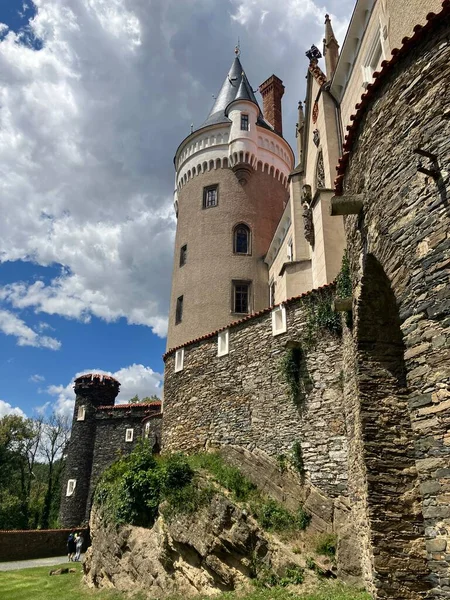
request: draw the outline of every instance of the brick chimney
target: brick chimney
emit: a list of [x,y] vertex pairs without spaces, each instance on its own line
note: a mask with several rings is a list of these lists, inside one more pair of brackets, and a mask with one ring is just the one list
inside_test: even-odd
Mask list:
[[276,133],[282,136],[282,112],[281,101],[285,88],[281,80],[275,75],[273,75],[260,85],[259,90],[263,99],[263,110],[264,118],[273,126]]

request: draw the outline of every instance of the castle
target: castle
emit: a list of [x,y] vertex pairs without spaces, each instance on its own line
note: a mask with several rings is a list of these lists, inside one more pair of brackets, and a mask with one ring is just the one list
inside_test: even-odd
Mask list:
[[[325,72],[319,67],[320,49],[310,48],[305,109],[300,104],[297,128],[297,161],[282,135],[281,106],[283,83],[274,74],[262,84],[263,110],[259,105],[237,54],[206,122],[181,143],[175,155],[176,182],[175,207],[178,219],[165,371],[163,428],[160,406],[113,406],[119,382],[91,375],[77,379],[73,434],[68,454],[61,515],[66,526],[87,518],[96,477],[113,458],[115,448],[131,449],[135,440],[147,434],[165,451],[189,451],[228,446],[247,466],[261,457],[270,461],[296,451],[304,482],[329,501],[332,527],[339,537],[338,555],[350,547],[357,557],[353,575],[361,577],[376,599],[450,598],[450,436],[449,155],[450,0],[358,0],[340,53],[329,17],[325,18]],[[348,281],[336,291],[335,284],[345,247],[348,261]],[[76,460],[82,448],[87,458]]]

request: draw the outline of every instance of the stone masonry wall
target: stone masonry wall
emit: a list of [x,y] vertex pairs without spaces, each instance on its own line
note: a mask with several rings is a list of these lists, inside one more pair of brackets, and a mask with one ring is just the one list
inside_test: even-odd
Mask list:
[[300,441],[306,475],[314,485],[330,496],[345,493],[347,480],[347,463],[346,438],[342,406],[341,371],[341,339],[322,331],[316,332],[317,346],[306,353],[306,360],[304,365],[306,394],[300,410],[288,396],[288,388],[280,372],[280,363],[288,345],[301,343],[302,336],[305,332],[308,315],[305,298],[287,303],[287,332],[274,337],[272,333],[271,312],[267,311],[230,328],[229,355],[217,357],[217,335],[186,346],[184,350],[184,370],[174,373],[174,352],[166,354],[163,451],[188,451],[201,450],[213,445],[238,445],[250,450],[259,449],[273,457],[290,452],[294,443]]
[[[393,516],[387,509],[400,484],[397,478],[388,486],[370,487],[370,480],[378,476],[380,463],[372,460],[374,435],[363,415],[354,414],[360,442],[351,442],[350,465],[357,464],[357,455],[364,448],[365,466],[358,469],[360,485],[364,483],[364,468],[369,483],[366,502],[355,503],[355,521],[369,521],[373,556],[366,559],[372,562],[376,597],[419,598],[427,594],[426,585],[432,586],[432,598],[450,598],[450,334],[450,246],[449,231],[450,195],[448,166],[450,162],[450,31],[448,15],[440,18],[429,33],[412,47],[383,81],[360,125],[345,178],[345,194],[364,194],[364,207],[361,215],[347,217],[345,225],[354,284],[353,343],[359,377],[356,385],[361,405],[368,406],[369,399],[363,389],[368,377],[378,392],[372,397],[371,422],[385,427],[397,412],[401,420],[391,421],[389,437],[378,440],[378,456],[394,456],[395,434],[401,441],[395,465],[399,470],[404,460],[402,486],[409,476],[409,494],[399,494],[395,512],[404,526],[399,535],[405,543],[394,550],[387,568],[379,557],[392,551],[388,540],[395,529]],[[368,329],[367,308],[376,306],[376,296],[381,285],[392,290],[401,335],[398,340],[386,338],[387,321],[375,313]],[[437,169],[436,179],[418,172],[418,147],[436,156],[435,164],[427,158],[422,159],[424,168]],[[395,347],[402,347],[403,375],[393,366]],[[426,578],[420,562],[426,547],[430,575]],[[384,399],[377,395],[384,384],[387,388]],[[387,343],[389,357],[382,352],[381,346]],[[353,474],[350,466],[350,489],[354,487]],[[384,534],[379,534],[384,519]]]
[[[90,513],[94,492],[99,479],[106,468],[121,456],[129,454],[144,437],[144,426],[148,419],[150,426],[148,434],[148,441],[153,446],[159,447],[161,443],[162,414],[149,407],[140,406],[127,408],[117,407],[109,409],[98,409],[96,415],[96,432],[88,500],[86,508],[87,519]],[[133,429],[133,442],[125,441],[126,429]]]

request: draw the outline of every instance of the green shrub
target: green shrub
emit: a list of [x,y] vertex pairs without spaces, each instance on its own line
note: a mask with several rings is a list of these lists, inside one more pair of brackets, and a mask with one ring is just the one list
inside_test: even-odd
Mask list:
[[297,471],[303,479],[305,474],[305,470],[302,449],[300,441],[295,441],[292,447],[291,451],[290,460],[292,465]]
[[189,461],[192,467],[197,468],[201,468],[207,470],[220,485],[231,492],[236,500],[241,501],[245,501],[249,500],[256,490],[256,486],[243,475],[238,468],[226,464],[221,456],[217,453],[201,453],[190,457]]
[[166,498],[166,502],[162,507],[162,512],[165,518],[169,521],[181,514],[192,514],[196,512],[202,507],[211,502],[213,495],[218,492],[211,486],[204,487],[200,487],[194,482],[171,492]]
[[334,534],[322,534],[319,538],[317,542],[315,550],[316,550],[317,554],[324,555],[333,558],[335,557],[337,544],[337,536]]
[[350,266],[348,257],[347,250],[345,250],[342,260],[341,269],[336,278],[336,296],[339,298],[344,298],[352,296],[352,282],[351,277]]
[[268,499],[253,507],[253,511],[256,518],[264,529],[271,531],[284,531],[296,528],[296,519],[294,515],[277,502],[271,499]]
[[187,461],[182,455],[175,455],[156,461],[147,442],[139,443],[130,455],[121,458],[105,471],[97,487],[95,495],[95,502],[99,506],[106,521],[118,524],[125,523],[142,526],[152,526],[157,517],[159,504],[165,498],[175,494],[191,483],[194,473]]
[[259,572],[255,583],[257,587],[285,587],[289,585],[298,585],[303,583],[304,579],[304,569],[296,565],[286,568],[284,573],[282,576],[278,575],[271,569],[267,567],[263,567]]
[[297,512],[297,520],[298,528],[301,530],[305,530],[309,525],[311,521],[311,515],[301,507],[300,507]]

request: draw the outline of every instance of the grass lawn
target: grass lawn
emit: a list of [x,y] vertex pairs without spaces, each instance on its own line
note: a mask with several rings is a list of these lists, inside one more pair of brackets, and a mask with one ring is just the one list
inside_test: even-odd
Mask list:
[[[69,565],[77,570],[73,573],[49,577],[49,571],[58,568],[57,566],[33,568],[0,573],[0,599],[5,600],[126,600],[128,596],[119,592],[90,590],[81,584],[82,568],[78,563]],[[322,587],[314,593],[299,594],[298,589],[294,592],[286,588],[255,589],[245,595],[239,596],[235,593],[225,593],[221,595],[221,600],[348,600],[370,600],[370,596],[363,592],[349,589],[335,582],[330,583],[324,582]],[[132,597],[136,600],[144,597],[137,595]],[[68,567],[66,563],[61,567]]]

